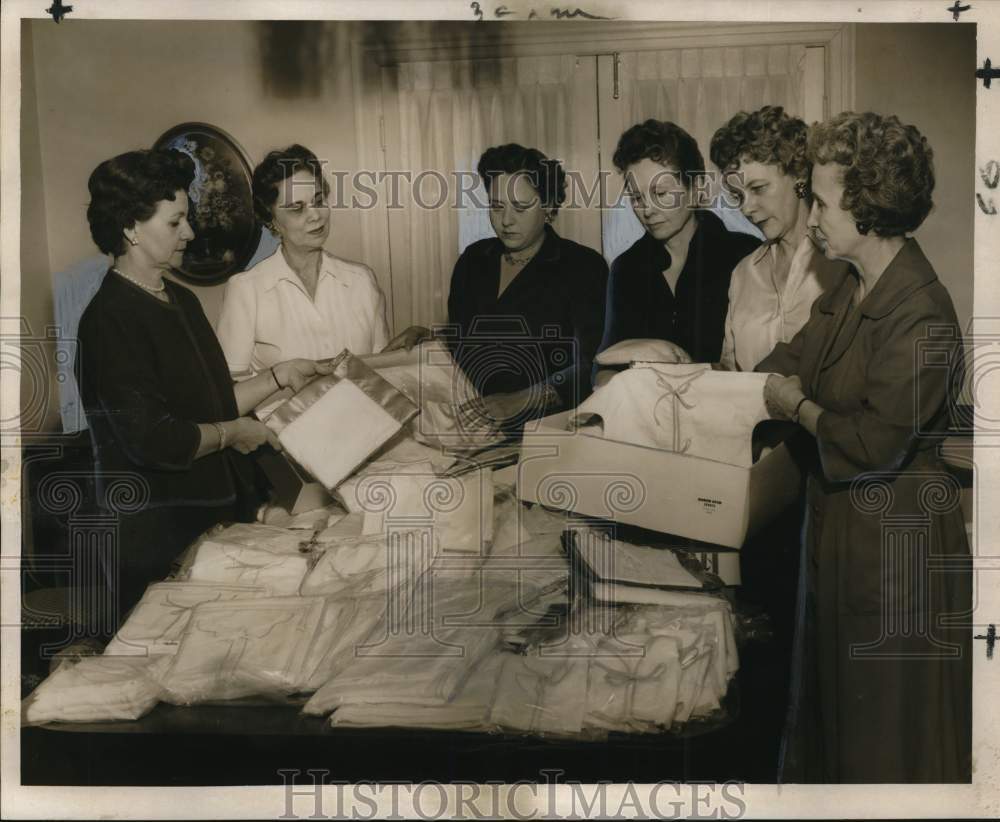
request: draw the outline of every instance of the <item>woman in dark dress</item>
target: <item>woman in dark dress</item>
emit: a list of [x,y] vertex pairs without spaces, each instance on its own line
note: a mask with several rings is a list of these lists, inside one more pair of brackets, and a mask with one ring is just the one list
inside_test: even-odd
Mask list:
[[799,422],[816,440],[808,482],[795,663],[783,777],[787,781],[858,782],[962,782],[971,778],[971,578],[968,546],[957,485],[937,457],[937,447],[949,421],[949,409],[962,375],[960,330],[950,296],[910,233],[919,227],[931,209],[934,180],[931,149],[917,129],[892,116],[847,112],[811,128],[809,140],[813,201],[808,230],[828,258],[849,261],[852,275],[814,304],[810,319],[790,343],[780,343],[756,370],[775,373],[765,386],[765,399],[774,416]]
[[601,254],[558,235],[551,225],[565,197],[565,175],[559,161],[549,160],[539,150],[511,144],[488,149],[481,157],[477,169],[490,197],[490,220],[497,237],[479,241],[466,248],[454,267],[448,302],[451,348],[457,361],[484,399],[488,418],[505,426],[516,426],[533,417],[577,406],[590,392],[590,373],[603,326],[607,266]]
[[165,577],[178,554],[203,530],[222,521],[251,521],[263,499],[260,479],[248,454],[265,443],[278,447],[274,435],[260,422],[243,415],[284,385],[297,389],[319,370],[314,362],[292,359],[234,387],[218,341],[194,294],[163,276],[182,260],[183,249],[194,236],[188,221],[188,188],[196,173],[191,159],[177,151],[133,151],[103,162],[90,176],[88,218],[93,239],[115,261],[80,320],[77,365],[78,379],[94,445],[98,508],[118,515],[118,539],[98,559],[111,596],[97,630],[110,633],[151,582]]
[[[608,282],[606,319],[600,353],[624,341],[650,341],[648,358],[718,363],[722,353],[731,274],[736,264],[760,244],[755,237],[727,230],[721,220],[698,203],[697,180],[704,172],[704,159],[693,137],[674,123],[649,119],[623,132],[612,159],[616,167],[625,177],[626,188],[633,210],[646,233],[612,263]],[[629,353],[618,359],[611,352],[600,358],[602,365],[625,364],[634,357]],[[596,376],[599,385],[611,377],[615,371],[603,368]]]

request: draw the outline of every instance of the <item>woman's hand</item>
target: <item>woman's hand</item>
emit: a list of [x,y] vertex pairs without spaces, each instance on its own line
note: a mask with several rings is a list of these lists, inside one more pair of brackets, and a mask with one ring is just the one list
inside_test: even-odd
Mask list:
[[277,435],[263,423],[248,417],[241,417],[226,424],[227,428],[227,438],[226,445],[233,448],[241,454],[248,454],[265,444],[270,445],[277,450],[282,450]]
[[800,402],[805,398],[800,379],[797,375],[785,377],[775,374],[770,374],[767,379],[764,388],[764,397],[765,405],[772,418],[782,420],[791,420],[795,414]]
[[390,340],[382,351],[390,351],[404,349],[408,351],[425,340],[431,338],[433,335],[430,329],[420,326],[411,326]]
[[457,421],[462,429],[472,432],[480,432],[486,429],[497,429],[509,420],[531,411],[537,410],[541,398],[536,391],[527,389],[514,392],[493,394],[468,401],[457,407]]
[[314,376],[331,373],[333,366],[329,364],[324,364],[308,359],[298,358],[276,364],[272,369],[279,388],[289,388],[298,393]]
[[669,363],[692,363],[691,358],[685,350],[674,343],[658,339],[631,339],[621,341],[596,355],[595,360],[599,365],[627,365],[635,361],[647,361]]

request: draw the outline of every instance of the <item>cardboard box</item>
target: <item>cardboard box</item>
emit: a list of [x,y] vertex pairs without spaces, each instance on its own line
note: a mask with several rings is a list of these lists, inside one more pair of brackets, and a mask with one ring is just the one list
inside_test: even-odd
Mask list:
[[[801,487],[802,472],[786,442],[780,444],[748,468],[652,448],[616,442],[591,435],[565,430],[571,411],[541,419],[536,430],[524,436],[517,478],[518,497],[522,500],[678,536],[724,548],[739,549],[750,536],[796,499]],[[738,555],[720,553],[720,572],[724,562],[727,576],[731,578],[734,564],[738,575]]]
[[268,447],[261,447],[255,454],[258,463],[272,485],[273,490],[272,503],[286,510],[293,515],[323,507],[331,503],[333,498],[320,483],[315,481],[293,460],[283,453]]

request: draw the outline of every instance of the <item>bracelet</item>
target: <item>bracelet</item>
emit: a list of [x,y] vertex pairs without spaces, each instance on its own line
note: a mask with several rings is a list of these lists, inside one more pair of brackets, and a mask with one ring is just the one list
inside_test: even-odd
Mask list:
[[807,397],[803,396],[797,404],[794,412],[791,419],[794,423],[798,424],[800,420],[800,410],[803,404],[807,401]]
[[283,390],[283,387],[278,380],[275,373],[273,365],[270,370],[272,377],[279,390]]
[[219,435],[219,445],[218,450],[221,451],[226,447],[227,436],[226,431],[222,423],[216,422],[212,423]]

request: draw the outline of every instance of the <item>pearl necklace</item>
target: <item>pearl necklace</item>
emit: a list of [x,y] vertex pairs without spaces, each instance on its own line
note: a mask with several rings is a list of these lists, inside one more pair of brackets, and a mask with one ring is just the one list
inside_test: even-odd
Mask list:
[[165,291],[165,285],[162,281],[158,287],[149,286],[129,276],[116,267],[112,267],[111,270],[128,281],[148,292],[153,293],[161,293]]
[[525,265],[533,258],[534,254],[524,257],[516,257],[513,255],[508,253],[504,253],[504,257],[509,265]]

